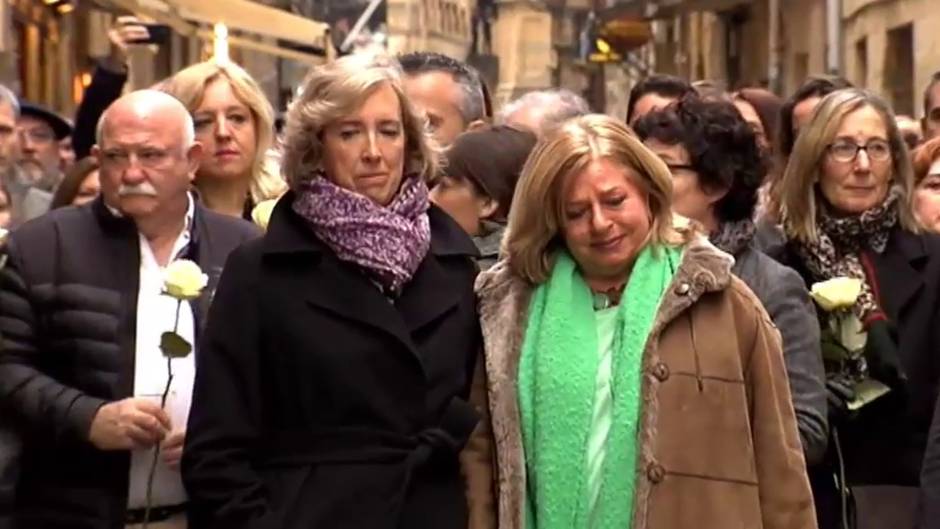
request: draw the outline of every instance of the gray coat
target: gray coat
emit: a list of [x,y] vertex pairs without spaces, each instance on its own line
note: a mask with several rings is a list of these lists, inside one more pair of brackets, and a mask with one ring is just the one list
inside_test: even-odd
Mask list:
[[816,312],[803,280],[794,270],[779,263],[757,249],[753,243],[736,255],[732,272],[747,284],[761,301],[782,336],[784,358],[800,435],[807,465],[811,466],[821,461],[825,454],[828,442],[827,397],[820,342],[820,331]]

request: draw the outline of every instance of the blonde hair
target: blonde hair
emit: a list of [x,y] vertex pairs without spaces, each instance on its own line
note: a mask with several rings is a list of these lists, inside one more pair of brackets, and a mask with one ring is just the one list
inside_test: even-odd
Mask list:
[[274,113],[273,108],[257,83],[249,73],[235,63],[225,62],[206,61],[185,68],[161,84],[160,89],[181,101],[192,114],[201,103],[208,85],[221,78],[227,81],[236,97],[249,108],[255,119],[256,139],[256,149],[251,171],[250,192],[252,200],[256,205],[262,201],[279,197],[287,190],[286,184],[279,174],[278,168],[267,162],[267,152],[272,146],[274,138]]
[[328,125],[356,111],[370,95],[383,86],[390,86],[398,96],[405,139],[405,174],[416,174],[427,182],[435,176],[440,162],[439,148],[432,138],[426,120],[411,104],[404,92],[401,67],[395,59],[382,55],[350,55],[313,69],[305,80],[302,93],[290,106],[287,113],[283,138],[282,171],[291,187],[296,189],[301,183],[311,178],[320,167],[323,155],[322,131]]
[[631,169],[639,176],[634,183],[647,194],[652,221],[647,243],[677,245],[686,242],[688,233],[675,227],[671,210],[672,178],[668,169],[661,159],[646,148],[630,129],[619,120],[604,115],[590,114],[570,120],[538,143],[524,166],[513,201],[514,207],[510,213],[504,248],[510,267],[514,274],[532,283],[538,284],[547,280],[554,264],[554,252],[563,245],[560,232],[564,224],[564,204],[563,187],[567,176],[582,171],[595,161],[604,159]]
[[816,214],[818,201],[823,200],[816,185],[822,177],[823,161],[846,116],[860,109],[868,107],[873,109],[882,117],[891,151],[893,187],[900,193],[899,218],[902,227],[917,234],[922,228],[913,214],[912,200],[913,196],[914,176],[907,147],[900,133],[893,115],[886,103],[880,97],[861,89],[851,88],[837,91],[826,96],[819,104],[810,123],[799,134],[782,180],[781,189],[781,218],[788,237],[802,242],[813,243],[818,241]]

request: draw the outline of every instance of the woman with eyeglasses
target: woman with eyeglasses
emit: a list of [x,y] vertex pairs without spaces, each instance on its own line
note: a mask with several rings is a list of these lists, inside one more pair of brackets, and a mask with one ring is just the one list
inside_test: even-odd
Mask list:
[[833,76],[814,76],[809,78],[782,104],[777,121],[773,149],[775,166],[762,192],[762,203],[757,222],[758,230],[756,240],[758,248],[768,253],[780,252],[785,243],[780,224],[780,197],[784,174],[798,136],[812,118],[817,107],[823,98],[833,92],[852,87],[851,83],[841,77]]
[[827,460],[830,478],[813,483],[821,527],[913,527],[921,467],[940,377],[940,363],[935,358],[940,345],[940,237],[927,233],[913,211],[914,177],[907,149],[887,104],[877,96],[859,89],[843,89],[825,97],[796,141],[781,187],[781,213],[787,244],[784,258],[810,284],[843,277],[859,281],[858,296],[848,295],[849,307],[819,311],[823,332],[830,335],[829,348],[824,345],[830,406],[830,425],[834,433]]

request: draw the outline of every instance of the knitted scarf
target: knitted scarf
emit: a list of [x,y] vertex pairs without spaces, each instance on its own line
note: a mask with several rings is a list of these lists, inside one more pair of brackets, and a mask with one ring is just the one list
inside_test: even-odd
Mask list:
[[709,234],[709,239],[712,244],[721,250],[733,256],[735,256],[745,248],[754,238],[756,231],[756,227],[754,221],[749,218],[745,218],[737,221],[725,222],[721,223],[716,231]]
[[588,486],[587,450],[599,360],[597,335],[592,293],[580,274],[572,257],[565,251],[559,252],[549,280],[535,289],[530,303],[519,368],[518,393],[527,475],[526,528],[531,529],[621,529],[630,528],[633,512],[638,427],[640,416],[642,363],[647,340],[662,298],[678,266],[681,249],[648,246],[637,258],[618,310],[611,379],[613,411],[611,430],[606,441],[607,454],[603,462],[601,492],[591,511]]
[[862,289],[853,309],[854,314],[864,323],[881,316],[882,312],[878,305],[861,263],[860,253],[867,250],[882,253],[885,249],[891,229],[896,225],[898,218],[898,205],[899,193],[893,189],[882,203],[857,215],[838,217],[831,214],[826,204],[820,204],[817,210],[818,240],[815,244],[801,242],[796,244],[796,250],[816,282],[838,277],[850,277],[862,280]]
[[367,197],[336,185],[320,175],[303,184],[293,204],[294,211],[306,220],[316,236],[334,251],[339,259],[359,266],[386,291],[397,295],[412,277],[430,248],[430,227],[427,212],[429,208],[427,185],[417,177],[406,177],[398,193],[387,206],[380,206]]

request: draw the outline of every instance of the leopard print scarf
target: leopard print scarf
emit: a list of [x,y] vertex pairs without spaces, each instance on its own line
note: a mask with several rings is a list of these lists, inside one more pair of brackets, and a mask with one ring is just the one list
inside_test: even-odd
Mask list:
[[735,256],[748,246],[755,236],[756,230],[755,223],[749,217],[741,220],[721,223],[717,230],[710,234],[709,239],[712,244],[719,249],[733,256]]
[[862,280],[862,290],[852,311],[864,323],[874,316],[883,315],[868,281],[859,254],[867,249],[881,254],[885,249],[891,229],[898,223],[898,201],[900,194],[897,190],[892,190],[881,204],[859,214],[848,217],[837,217],[832,215],[825,204],[820,204],[817,210],[818,241],[814,244],[801,242],[796,244],[796,251],[816,281],[822,281],[838,277],[854,277]]

